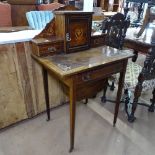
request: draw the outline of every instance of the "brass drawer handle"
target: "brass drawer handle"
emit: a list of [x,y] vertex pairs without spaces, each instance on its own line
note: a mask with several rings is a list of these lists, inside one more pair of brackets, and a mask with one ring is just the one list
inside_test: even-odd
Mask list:
[[50,52],[56,52],[56,48],[54,47],[49,47],[48,50]]
[[82,80],[86,82],[87,81],[91,80],[90,74],[87,74],[82,76]]

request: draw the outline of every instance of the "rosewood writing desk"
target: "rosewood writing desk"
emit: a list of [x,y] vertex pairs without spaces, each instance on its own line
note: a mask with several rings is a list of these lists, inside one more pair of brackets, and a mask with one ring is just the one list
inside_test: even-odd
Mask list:
[[[144,62],[144,66],[142,69],[141,73],[140,73],[138,78],[138,82],[135,88],[134,95],[132,110],[131,114],[128,119],[130,122],[134,122],[135,118],[134,114],[136,110],[137,106],[137,104],[143,105],[149,107],[149,111],[152,112],[154,111],[154,105],[153,103],[150,107],[148,104],[138,103],[138,100],[140,96],[142,91],[142,87],[144,80],[150,80],[155,78],[155,74],[154,76],[155,70],[154,62],[155,56],[155,25],[153,24],[149,24],[149,27],[146,28],[142,35],[138,38],[136,38],[136,36],[139,31],[139,29],[136,30],[135,28],[129,28],[126,37],[125,42],[125,46],[134,50],[134,54],[133,61],[137,61],[136,60],[138,56],[138,52],[140,52],[146,54],[146,57]],[[154,88],[153,95],[153,99],[154,101],[155,94],[155,90]]]
[[121,97],[124,80],[125,73],[128,59],[134,55],[127,50],[119,50],[105,46],[106,47],[92,48],[89,50],[74,53],[70,54],[63,54],[51,56],[46,57],[42,58],[32,55],[33,59],[35,59],[38,63],[42,65],[43,69],[44,83],[46,103],[48,120],[50,119],[49,98],[48,86],[48,82],[47,71],[54,77],[60,80],[66,89],[65,90],[69,97],[70,105],[70,152],[73,150],[74,146],[75,121],[76,105],[76,101],[84,99],[92,96],[102,89],[103,89],[104,85],[106,81],[109,76],[116,73],[120,73],[119,84],[116,101],[113,124],[115,126],[117,118],[120,100]]

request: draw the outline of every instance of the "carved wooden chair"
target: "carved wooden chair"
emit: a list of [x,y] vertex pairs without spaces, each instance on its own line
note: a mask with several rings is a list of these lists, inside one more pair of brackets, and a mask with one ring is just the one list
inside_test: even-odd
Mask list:
[[[128,62],[125,78],[124,89],[124,93],[123,97],[125,104],[125,110],[127,114],[128,118],[130,122],[134,121],[135,117],[134,116],[134,112],[138,103],[137,103],[143,87],[143,91],[145,91],[149,90],[153,88],[155,88],[155,61],[154,63],[155,57],[155,48],[152,49],[154,50],[152,50],[148,53],[144,62],[144,68],[139,65],[131,61]],[[116,20],[114,16],[105,24],[105,28],[104,31],[107,31],[106,40],[106,45],[121,49],[123,45],[124,40],[126,31],[129,25],[128,26],[129,22],[128,19],[127,19],[123,21],[127,23],[125,24],[124,25],[124,30],[119,24],[118,16],[118,14]],[[149,111],[153,112],[154,111],[155,97],[155,89],[154,89],[153,94],[152,104],[149,106],[148,104],[149,110]],[[106,96],[107,87],[105,87],[101,99],[102,103],[107,101]],[[135,97],[135,98],[133,102],[134,104],[131,103],[131,96],[134,91]],[[118,81],[118,74],[114,76],[116,84]],[[123,29],[123,31],[119,30]],[[119,15],[119,16],[123,16],[121,15]],[[141,104],[144,105],[146,104]]]
[[[103,22],[103,33],[106,33],[105,44],[108,46],[110,46],[114,48],[121,49],[123,48],[124,39],[126,35],[127,28],[129,27],[130,23],[130,22],[129,18],[126,18],[123,14],[119,13],[116,14],[109,18],[104,21]],[[105,90],[102,98],[101,99],[102,102],[105,102],[106,100],[105,94],[106,92],[107,87],[105,87],[104,90]],[[114,81],[113,79],[112,85],[110,87],[111,90],[114,90]]]

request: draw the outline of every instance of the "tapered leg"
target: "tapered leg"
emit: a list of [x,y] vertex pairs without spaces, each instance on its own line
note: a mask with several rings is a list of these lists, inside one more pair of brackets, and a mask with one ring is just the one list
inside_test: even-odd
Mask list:
[[74,143],[75,129],[75,122],[76,108],[76,104],[75,106],[76,102],[76,94],[75,96],[76,92],[74,81],[73,80],[70,88],[70,148],[69,152],[72,152],[74,148]]
[[51,120],[50,119],[50,111],[49,98],[48,85],[48,77],[47,70],[43,67],[42,66],[43,76],[44,87],[45,97],[46,107],[47,117],[47,121]]
[[117,119],[119,107],[121,97],[122,93],[122,91],[124,83],[125,73],[126,72],[127,60],[124,64],[124,70],[121,72],[120,73],[119,82],[117,94],[115,107],[114,118],[113,122],[113,126],[115,126]]

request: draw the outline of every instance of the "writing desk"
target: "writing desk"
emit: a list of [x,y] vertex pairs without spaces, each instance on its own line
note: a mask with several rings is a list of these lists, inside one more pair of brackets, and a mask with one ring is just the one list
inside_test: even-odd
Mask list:
[[141,52],[147,55],[146,56],[144,63],[144,67],[143,67],[141,72],[138,77],[138,82],[135,88],[134,95],[133,103],[132,107],[132,111],[128,119],[130,122],[134,122],[135,118],[135,116],[134,116],[137,106],[137,104],[143,105],[147,107],[149,107],[148,111],[153,112],[154,110],[154,102],[155,94],[155,90],[154,88],[153,95],[153,101],[151,105],[146,104],[142,104],[138,103],[138,100],[140,96],[142,91],[142,87],[144,80],[150,80],[155,78],[155,66],[154,62],[155,56],[155,25],[151,24],[148,25],[150,26],[146,28],[142,35],[138,38],[136,38],[136,35],[139,31],[139,29],[131,28],[127,31],[127,33],[125,41],[125,46],[130,48],[134,50],[135,57],[134,55],[133,60],[135,62],[138,56],[138,52]]
[[32,55],[32,56],[38,63],[42,65],[43,69],[44,83],[46,103],[48,120],[50,119],[49,101],[47,71],[54,77],[60,80],[68,89],[66,89],[70,102],[70,152],[73,150],[74,146],[75,121],[76,104],[74,103],[78,100],[84,99],[90,97],[100,90],[98,87],[102,86],[102,90],[107,78],[111,75],[116,73],[120,73],[119,84],[116,101],[113,124],[115,126],[117,118],[120,100],[121,97],[124,80],[125,73],[128,59],[134,55],[127,50],[119,50],[104,46],[106,47],[93,48],[89,50],[68,54],[55,55],[42,58]]

